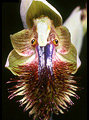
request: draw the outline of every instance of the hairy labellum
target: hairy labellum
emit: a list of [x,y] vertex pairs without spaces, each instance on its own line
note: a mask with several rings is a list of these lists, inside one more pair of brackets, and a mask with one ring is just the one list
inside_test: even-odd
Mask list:
[[74,104],[71,99],[71,97],[79,98],[76,92],[78,88],[76,85],[76,81],[73,79],[75,79],[72,75],[76,73],[81,64],[81,62],[79,58],[79,55],[81,48],[83,36],[83,30],[85,35],[86,31],[87,19],[87,13],[85,8],[83,11],[79,10],[79,7],[75,9],[71,15],[66,22],[62,25],[62,18],[59,12],[50,4],[45,0],[21,0],[20,12],[23,25],[25,29],[22,30],[12,35],[10,35],[11,42],[13,47],[13,49],[8,56],[5,66],[7,68],[15,75],[18,77],[13,78],[9,81],[6,83],[15,83],[17,84],[12,86],[14,87],[8,89],[10,94],[8,98],[11,99],[16,96],[22,96],[22,99],[18,100],[20,104],[20,106],[26,105],[24,109],[24,111],[30,110],[29,111],[29,115],[34,115],[34,120],[37,118],[37,119],[44,120],[49,120],[52,113],[58,114],[59,112],[63,114],[64,110],[68,110],[69,106]]
[[59,62],[56,60],[57,61],[53,63],[53,74],[51,74],[51,72],[49,68],[45,67],[43,68],[39,78],[38,72],[38,68],[37,64],[33,62],[33,63],[27,66],[26,65],[22,66],[19,66],[18,69],[21,69],[20,73],[24,73],[23,75],[15,78],[16,79],[11,79],[8,83],[18,82],[15,86],[9,89],[9,91],[11,94],[9,97],[9,99],[11,99],[16,96],[20,96],[22,95],[23,97],[20,101],[19,99],[20,105],[21,106],[22,106],[25,104],[26,104],[26,108],[25,106],[24,111],[30,110],[29,111],[29,115],[30,115],[34,114],[34,120],[35,120],[35,118],[38,118],[42,120],[49,120],[51,115],[51,112],[53,112],[56,114],[58,114],[58,112],[64,113],[63,109],[64,110],[68,110],[69,106],[67,105],[73,105],[74,104],[71,99],[70,97],[72,96],[78,99],[79,98],[76,94],[75,91],[79,88],[75,86],[76,82],[77,81],[73,80],[73,76],[71,76],[71,72],[69,71],[72,71],[73,65],[68,63],[63,62]]

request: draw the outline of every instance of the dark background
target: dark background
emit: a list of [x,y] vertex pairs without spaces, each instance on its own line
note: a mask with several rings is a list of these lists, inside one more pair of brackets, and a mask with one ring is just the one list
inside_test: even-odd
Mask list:
[[[8,99],[8,94],[7,90],[9,86],[5,83],[12,77],[14,77],[10,71],[4,67],[7,57],[10,51],[13,49],[10,40],[10,34],[16,33],[17,32],[23,29],[22,23],[21,21],[19,9],[20,9],[20,2],[15,3],[13,2],[3,2],[2,5],[2,120],[30,120],[32,119],[28,117],[28,110],[27,112],[23,112],[23,107],[20,107],[19,109],[19,103],[16,103],[17,98],[15,98],[11,100]],[[77,73],[76,72],[76,76],[81,77],[80,84],[81,82],[81,85],[84,89],[80,91],[77,92],[77,93],[80,97],[79,101],[74,98],[72,98],[73,102],[75,103],[69,110],[69,112],[65,112],[65,115],[59,114],[59,116],[53,115],[53,120],[87,120],[87,35],[86,35],[83,42],[82,50],[80,56],[80,57],[82,64]],[[66,19],[70,14],[73,9],[77,6],[81,6],[81,8],[84,8],[85,6],[86,0],[46,0],[50,3],[60,12],[63,18],[63,21],[67,20]]]

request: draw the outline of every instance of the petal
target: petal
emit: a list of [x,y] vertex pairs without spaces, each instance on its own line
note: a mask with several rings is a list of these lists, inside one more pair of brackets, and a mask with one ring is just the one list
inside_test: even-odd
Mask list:
[[28,28],[26,22],[26,14],[29,6],[32,2],[34,0],[21,0],[20,9],[20,13],[22,21],[24,28]]
[[74,65],[74,69],[73,67],[74,70],[72,74],[74,74],[77,70],[77,53],[76,49],[72,43],[71,46],[70,51],[66,54],[61,54],[57,52],[56,54],[60,60],[66,62],[70,63]]
[[18,73],[18,69],[16,68],[20,65],[23,65],[31,62],[35,57],[35,55],[33,55],[30,57],[25,57],[21,56],[14,50],[12,50],[8,56],[5,66],[7,68],[15,75],[20,75]]
[[24,0],[22,0],[20,10],[22,21],[25,28],[27,28],[28,25],[28,28],[32,27],[33,23],[33,19],[36,18],[40,17],[41,16],[46,16],[50,18],[52,21],[53,19],[53,22],[55,26],[56,27],[61,25],[62,23],[62,18],[59,12],[50,4],[45,0],[31,0],[28,2],[28,6],[27,3],[25,7]]
[[83,27],[81,19],[82,11],[81,9],[80,11],[80,7],[76,7],[78,8],[75,8],[69,17],[64,23],[63,25],[67,27],[69,30],[71,34],[71,41],[75,46],[77,50],[78,56],[80,54],[83,41],[83,35],[84,37],[83,31]]
[[56,30],[57,34],[59,38],[59,44],[57,48],[57,52],[61,53],[62,54],[67,54],[69,52],[71,45],[70,34],[67,28],[63,26],[59,26],[61,27],[57,27]]
[[34,33],[33,35],[32,30],[26,29],[23,30],[12,35],[10,35],[11,41],[14,48],[19,55],[24,56],[31,56],[34,52],[34,50],[32,46],[31,45],[31,41],[33,37]]

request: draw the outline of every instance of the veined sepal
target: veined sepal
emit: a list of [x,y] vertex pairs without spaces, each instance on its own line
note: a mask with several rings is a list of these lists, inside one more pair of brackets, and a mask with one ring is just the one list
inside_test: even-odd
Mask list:
[[62,54],[67,54],[69,52],[71,45],[71,36],[69,31],[66,27],[62,26],[60,26],[56,28],[56,32],[58,36],[59,40],[59,43],[57,49],[56,47],[57,51],[58,52]]
[[33,19],[36,18],[37,18],[41,16],[46,16],[49,17],[52,21],[53,19],[53,21],[55,27],[62,25],[62,18],[59,12],[50,4],[45,0],[28,0],[30,1],[24,0],[26,1],[23,0],[21,1],[20,12],[23,24],[25,28],[31,28],[33,25]]
[[33,30],[31,29],[25,29],[12,35],[10,35],[12,46],[13,44],[13,47],[18,54],[22,56],[32,56],[30,55],[34,54],[34,52],[35,52],[33,47],[31,45],[31,40],[34,39],[34,35],[35,35]]
[[13,49],[9,54],[6,62],[5,67],[9,69],[13,74],[19,76],[23,74],[20,73],[21,69],[20,70],[18,66],[23,65],[30,64],[31,61],[35,58],[35,54],[29,57],[27,56],[28,57],[21,56]]
[[73,44],[71,44],[71,46],[70,51],[66,54],[62,54],[58,52],[56,54],[59,59],[63,62],[70,63],[68,64],[73,64],[74,65],[72,69],[73,69],[72,74],[76,73],[77,69],[78,69],[77,60],[77,51]]

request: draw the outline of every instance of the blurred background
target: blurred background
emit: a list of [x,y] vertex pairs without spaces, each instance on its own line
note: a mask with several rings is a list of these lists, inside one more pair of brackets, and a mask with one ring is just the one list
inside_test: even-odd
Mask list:
[[[13,34],[23,29],[23,27],[20,16],[20,1],[16,3],[12,2],[3,2],[2,5],[2,120],[32,120],[32,118],[29,118],[28,114],[28,110],[27,112],[23,112],[23,108],[25,107],[19,107],[19,103],[16,103],[16,100],[18,100],[18,98],[15,98],[11,100],[7,99],[9,94],[7,90],[7,89],[12,86],[5,83],[14,76],[9,70],[4,67],[5,65],[6,60],[9,53],[13,48],[12,47],[10,39],[10,34]],[[72,98],[72,99],[75,104],[72,106],[71,107],[67,113],[66,110],[64,115],[60,114],[57,116],[53,114],[53,120],[87,120],[87,35],[85,35],[81,52],[80,57],[82,64],[75,76],[80,77],[81,77],[80,81],[81,85],[84,89],[80,91],[77,92],[77,94],[81,97],[79,98],[81,99],[77,100],[74,98]],[[72,11],[76,6],[81,6],[81,8],[84,8],[85,6],[86,0],[50,0],[46,0],[50,3],[60,12],[63,18],[63,21],[65,21]]]

